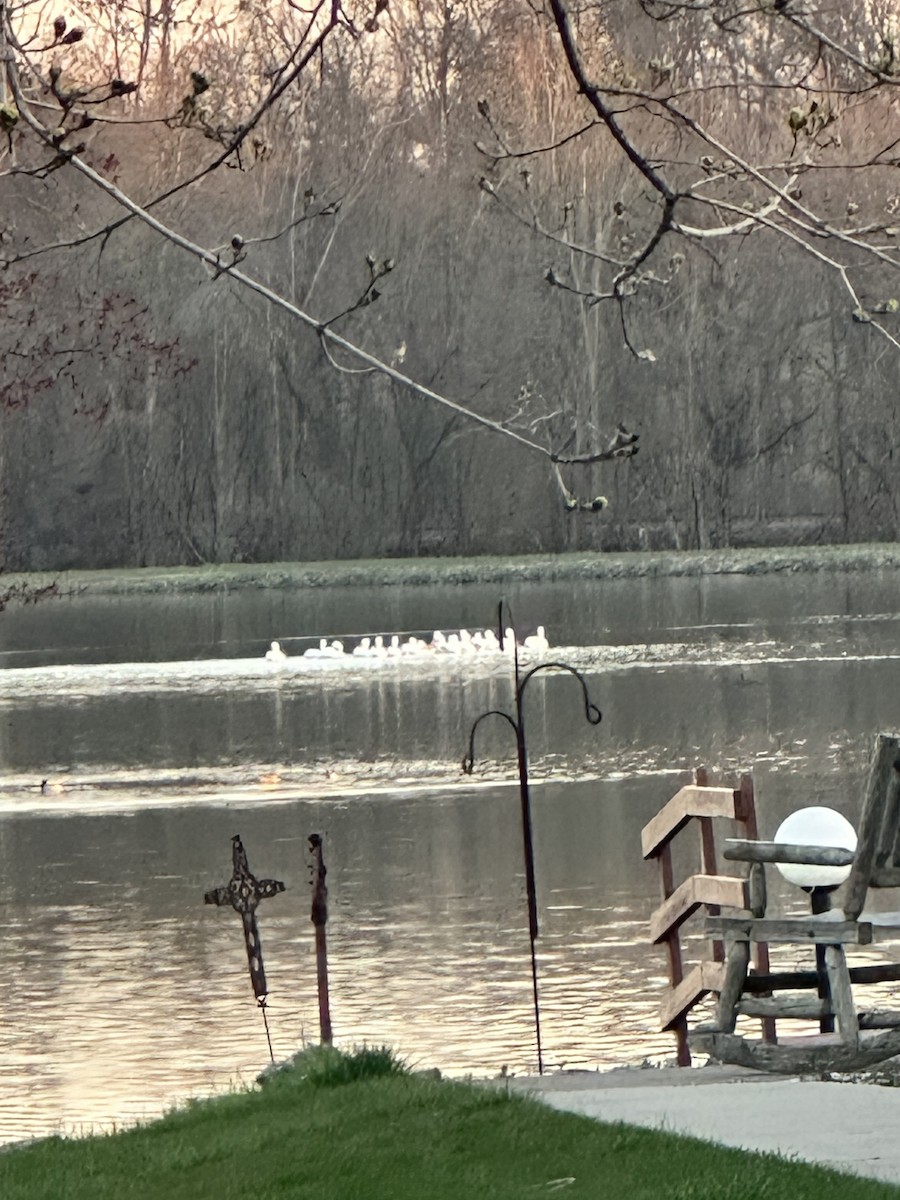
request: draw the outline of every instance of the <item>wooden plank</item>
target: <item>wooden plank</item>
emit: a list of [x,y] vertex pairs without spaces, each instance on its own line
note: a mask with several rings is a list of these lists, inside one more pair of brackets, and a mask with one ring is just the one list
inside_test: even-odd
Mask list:
[[896,773],[896,764],[900,756],[900,738],[879,733],[877,738],[868,779],[866,793],[860,823],[856,861],[846,885],[843,904],[844,911],[849,919],[856,919],[862,911],[874,866],[877,850],[877,842],[882,826],[882,820],[891,775]]
[[[744,986],[744,994],[767,994],[773,991],[795,988],[815,988],[817,984],[817,975],[813,970],[769,973],[751,972],[748,976]],[[900,980],[900,964],[874,964],[864,966],[850,967],[849,972],[851,983],[863,985],[886,982],[894,982]]]
[[[673,988],[680,983],[684,974],[680,943],[676,930],[671,937],[667,939],[667,956],[670,983]],[[671,845],[666,845],[660,854],[658,860],[660,866],[662,895],[664,901],[670,897],[674,890]],[[679,1033],[679,1049],[683,1039]]]
[[712,936],[720,936],[734,940],[788,944],[793,943],[850,944],[869,945],[873,938],[873,926],[867,921],[855,922],[809,917],[785,918],[722,917],[706,917],[704,924],[705,931]]
[[[768,974],[770,970],[769,948],[767,943],[754,943],[752,947],[751,961],[757,974]],[[765,1041],[774,1043],[777,1039],[777,1033],[775,1021],[772,1017],[762,1017],[762,1034]],[[745,992],[747,983],[745,979]]]
[[[743,826],[746,837],[751,840],[759,840],[759,832],[755,804],[755,794],[752,775],[746,773],[741,775],[738,796],[738,819]],[[749,905],[752,915],[761,917],[765,915],[767,903],[765,870],[761,863],[751,867],[749,878]],[[753,948],[752,960],[756,971],[760,973],[768,973],[770,968],[768,946],[764,943],[756,943]],[[776,1042],[776,1030],[775,1019],[765,1016],[762,1020],[763,1039],[768,1042]]]
[[794,994],[783,994],[778,997],[762,997],[754,996],[742,998],[738,1007],[738,1014],[753,1017],[770,1017],[800,1019],[817,1021],[831,1013],[831,1002],[799,993]]
[[[709,876],[718,876],[715,842],[715,832],[712,818],[704,816],[698,818],[701,838],[701,857],[703,873]],[[718,962],[725,962],[725,944],[720,940],[714,940],[711,945],[712,958]],[[696,783],[701,786],[708,786],[708,773],[704,770],[696,772]],[[722,905],[718,902],[707,903],[707,910],[710,915],[719,915]],[[736,907],[747,908],[746,899],[737,903]],[[733,906],[730,901],[726,903],[728,907]]]
[[900,887],[900,867],[888,867],[876,867],[873,871],[870,883],[870,887],[879,888],[893,888]]
[[762,863],[752,863],[748,878],[748,896],[747,907],[754,917],[760,918],[765,915],[767,904],[767,887],[764,867]]
[[677,929],[702,905],[724,906],[742,909],[747,907],[746,880],[731,876],[694,875],[686,879],[652,915],[650,925],[650,939],[655,944],[661,942]]
[[676,930],[666,941],[670,984],[673,988],[678,986],[684,977],[683,962],[679,937]]
[[739,788],[736,794],[736,819],[743,825],[747,837],[754,840],[758,839],[758,829],[756,815],[753,781],[750,774],[746,773],[741,775]]
[[896,852],[900,833],[900,772],[894,769],[889,780],[876,857],[877,867],[897,866]]
[[725,968],[725,974],[717,1007],[717,1026],[721,1030],[730,1034],[734,1029],[737,1016],[737,1007],[748,971],[750,952],[749,941],[735,941],[729,948]]
[[856,858],[856,852],[847,849],[760,841],[748,841],[737,839],[728,839],[722,856],[727,860],[760,863],[792,863],[802,865],[829,866],[845,866],[853,864]]
[[[898,821],[895,830],[889,862],[894,866],[900,866],[900,821]],[[896,778],[892,778],[892,785],[897,782]],[[893,793],[889,791],[889,799]]]
[[817,1035],[774,1044],[749,1040],[742,1037],[713,1030],[695,1030],[690,1038],[692,1048],[710,1055],[721,1062],[782,1074],[801,1074],[813,1072],[859,1070],[900,1053],[900,1028],[862,1034],[857,1047],[845,1045],[834,1035]]
[[674,1027],[698,1001],[710,992],[721,990],[725,969],[723,964],[706,960],[692,968],[685,976],[681,984],[666,995],[660,1006],[661,1030],[666,1031]]
[[824,948],[826,969],[833,1013],[838,1025],[842,1040],[846,1045],[856,1047],[859,1039],[859,1027],[848,974],[845,951],[842,946],[828,945]]
[[710,816],[703,816],[698,818],[700,826],[703,873],[714,876],[718,874],[716,858],[714,828]]
[[[667,957],[670,985],[673,989],[681,983],[684,973],[679,935],[676,929],[666,941]],[[665,901],[675,890],[671,843],[667,843],[656,859],[659,865],[662,897]],[[671,1026],[676,1038],[676,1060],[679,1066],[690,1066],[691,1058],[687,1035],[686,1017],[682,1016]]]
[[671,845],[667,844],[661,851],[658,857],[660,872],[661,891],[662,899],[667,899],[675,889],[674,878],[674,872],[671,851]]
[[900,1011],[875,1010],[859,1013],[859,1026],[861,1030],[872,1029],[881,1029],[900,1028]]
[[642,852],[645,859],[654,857],[692,817],[723,817],[734,819],[736,814],[736,793],[732,788],[704,787],[689,785],[682,788],[642,830]]

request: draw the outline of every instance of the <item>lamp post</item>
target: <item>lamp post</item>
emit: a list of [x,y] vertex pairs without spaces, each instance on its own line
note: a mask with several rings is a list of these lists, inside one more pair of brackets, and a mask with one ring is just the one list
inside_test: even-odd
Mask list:
[[[775,843],[808,847],[837,848],[855,852],[857,845],[857,834],[850,822],[835,810],[821,806],[811,806],[795,811],[780,824],[774,838]],[[800,887],[810,895],[811,911],[817,915],[829,910],[831,893],[847,879],[852,868],[848,865],[835,867],[800,864],[776,863],[777,870],[789,882]],[[830,990],[825,962],[825,945],[817,943],[815,948],[819,998],[829,998]],[[820,1017],[820,1032],[825,1033],[834,1032],[834,1015]]]
[[543,1075],[543,1058],[541,1034],[536,951],[536,941],[539,931],[538,922],[531,810],[528,773],[528,762],[523,700],[526,686],[538,673],[551,670],[564,671],[573,676],[581,685],[586,719],[591,725],[599,725],[603,716],[599,709],[590,699],[586,683],[581,673],[570,665],[555,661],[542,663],[521,674],[515,628],[508,602],[501,600],[498,606],[498,633],[501,649],[504,650],[504,607],[513,633],[513,649],[515,716],[503,710],[493,709],[481,714],[471,726],[467,753],[462,762],[463,772],[472,775],[475,759],[475,736],[480,723],[493,715],[505,720],[512,729],[516,740],[525,875],[528,915],[532,986],[539,1074]]

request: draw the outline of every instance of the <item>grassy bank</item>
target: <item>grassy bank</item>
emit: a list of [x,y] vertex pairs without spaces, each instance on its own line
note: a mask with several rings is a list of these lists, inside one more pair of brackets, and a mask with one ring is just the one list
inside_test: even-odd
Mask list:
[[211,564],[202,566],[129,568],[3,574],[3,587],[14,595],[24,588],[23,597],[50,588],[62,595],[152,595],[174,593],[232,592],[245,589],[389,587],[482,584],[506,585],[519,583],[661,577],[695,577],[711,575],[762,575],[817,572],[850,572],[900,569],[900,546],[894,543],[825,546],[768,547],[710,550],[570,553],[469,558],[422,558],[250,564]]
[[405,1075],[388,1056],[374,1050],[357,1057],[314,1051],[260,1089],[193,1104],[151,1125],[109,1136],[72,1140],[52,1139],[0,1155],[0,1196],[5,1200],[247,1200],[519,1200],[546,1195],[617,1200],[898,1200],[900,1188],[853,1178],[795,1162],[715,1147],[690,1139],[563,1114],[503,1091]]

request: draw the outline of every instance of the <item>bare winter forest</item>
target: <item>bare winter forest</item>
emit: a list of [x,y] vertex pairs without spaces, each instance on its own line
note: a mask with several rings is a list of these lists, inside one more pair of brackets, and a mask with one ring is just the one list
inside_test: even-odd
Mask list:
[[365,557],[892,540],[898,537],[900,486],[894,451],[900,429],[900,9],[897,0],[838,5],[812,0],[314,0],[85,0],[51,7],[31,0],[0,1],[0,570]]

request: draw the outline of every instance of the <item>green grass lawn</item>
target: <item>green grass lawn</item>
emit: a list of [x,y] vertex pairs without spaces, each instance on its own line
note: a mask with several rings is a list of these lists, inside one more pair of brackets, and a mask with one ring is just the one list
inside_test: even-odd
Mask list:
[[564,1114],[500,1090],[403,1074],[386,1054],[369,1050],[355,1056],[318,1050],[299,1057],[297,1067],[277,1073],[263,1088],[192,1104],[146,1126],[111,1135],[70,1140],[52,1139],[0,1154],[0,1199],[5,1200],[312,1200],[527,1200],[543,1196],[621,1200],[900,1200],[900,1187],[861,1180],[791,1161],[712,1146],[692,1139]]

